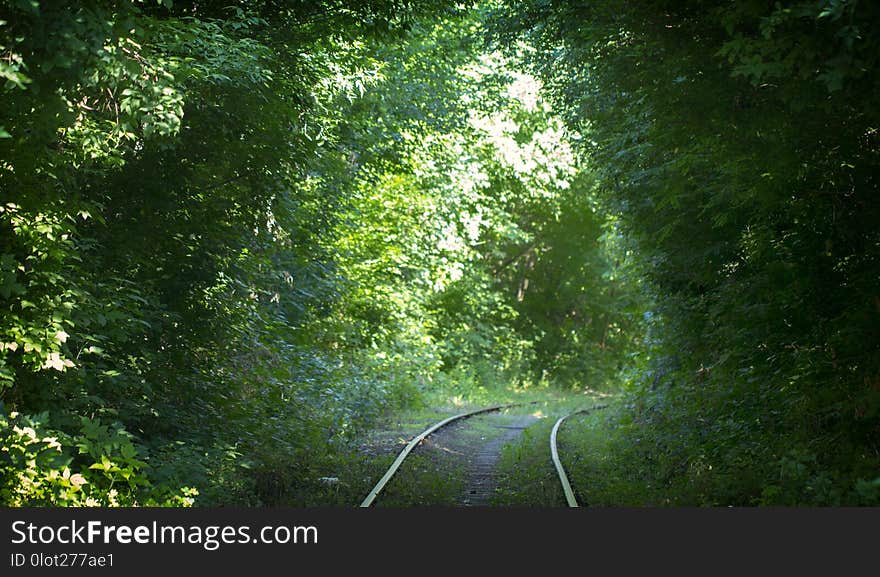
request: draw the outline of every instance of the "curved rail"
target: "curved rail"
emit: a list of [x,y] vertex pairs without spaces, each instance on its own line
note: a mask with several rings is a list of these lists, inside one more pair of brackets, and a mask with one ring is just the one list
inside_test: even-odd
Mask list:
[[410,452],[424,439],[430,434],[452,422],[464,418],[483,413],[490,412],[513,406],[515,405],[497,405],[464,413],[447,418],[433,425],[412,439],[402,451],[383,476],[361,503],[359,507],[369,507],[386,484],[391,479]]
[[568,477],[560,460],[557,445],[557,438],[558,432],[562,424],[567,418],[579,413],[588,413],[594,410],[605,408],[608,405],[598,405],[586,409],[582,409],[561,417],[555,424],[551,432],[550,441],[551,457],[560,479],[568,506],[573,508],[580,507],[575,497],[569,481]]

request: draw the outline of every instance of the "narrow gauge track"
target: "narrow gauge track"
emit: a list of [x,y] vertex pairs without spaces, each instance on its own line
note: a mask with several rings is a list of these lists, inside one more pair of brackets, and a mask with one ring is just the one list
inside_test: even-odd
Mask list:
[[518,404],[508,404],[504,405],[497,405],[456,415],[443,420],[433,425],[412,439],[401,452],[383,476],[361,503],[359,507],[369,507],[387,483],[394,475],[411,451],[429,435],[441,428],[455,421],[476,415],[500,410],[508,407],[518,406]]
[[585,414],[598,409],[606,408],[608,405],[597,405],[586,409],[582,409],[561,417],[555,424],[550,435],[550,441],[551,457],[558,474],[568,506],[573,508],[580,507],[572,489],[567,475],[559,457],[557,442],[558,432],[565,420],[570,417],[577,414]]
[[[521,405],[519,402],[513,404],[497,405],[451,416],[431,426],[411,439],[379,481],[362,501],[360,507],[370,507],[376,498],[400,467],[408,455],[428,436],[453,422],[480,414],[492,412]],[[558,431],[565,420],[575,414],[588,413],[595,410],[604,408],[608,405],[599,405],[579,410],[564,416],[557,421],[552,430],[550,438],[551,457],[558,474],[569,507],[579,507],[566,473],[559,457],[557,442]]]

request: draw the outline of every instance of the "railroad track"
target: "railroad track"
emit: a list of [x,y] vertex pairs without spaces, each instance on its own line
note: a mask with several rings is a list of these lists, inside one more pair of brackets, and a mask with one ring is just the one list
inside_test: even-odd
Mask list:
[[566,419],[577,414],[585,414],[594,410],[606,408],[608,405],[596,405],[586,409],[582,409],[561,417],[555,424],[550,435],[550,440],[551,458],[555,467],[562,486],[566,501],[569,507],[580,507],[572,489],[567,475],[559,457],[557,439],[559,430]]
[[[463,413],[449,417],[429,427],[411,439],[389,468],[360,504],[360,507],[370,507],[383,489],[395,474],[410,453],[428,436],[442,428],[456,421],[477,415],[522,405],[522,403],[496,405]],[[553,427],[550,438],[551,458],[558,474],[569,507],[579,507],[559,456],[557,438],[559,430],[566,419],[576,414],[587,413],[595,410],[604,408],[608,405],[598,405],[573,412],[559,419]]]

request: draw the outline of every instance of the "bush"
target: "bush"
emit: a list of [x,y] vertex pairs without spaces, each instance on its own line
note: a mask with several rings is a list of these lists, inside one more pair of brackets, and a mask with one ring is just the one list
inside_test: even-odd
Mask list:
[[174,488],[164,485],[154,485],[147,476],[147,464],[138,458],[142,450],[135,445],[131,435],[117,424],[107,425],[96,419],[82,418],[81,434],[72,436],[49,428],[46,413],[31,416],[7,411],[0,403],[0,500],[7,506],[192,506],[197,490],[190,488]]

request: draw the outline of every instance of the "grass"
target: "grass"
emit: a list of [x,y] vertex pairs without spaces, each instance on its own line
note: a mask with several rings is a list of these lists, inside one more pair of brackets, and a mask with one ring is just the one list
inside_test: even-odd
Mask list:
[[464,489],[464,472],[461,463],[450,455],[445,454],[435,446],[427,444],[412,453],[376,499],[375,506],[382,507],[445,506],[456,506]]
[[525,430],[517,443],[507,446],[502,452],[500,467],[502,472],[498,490],[493,501],[493,505],[502,507],[521,506],[553,507],[564,506],[565,502],[560,484],[550,459],[549,446],[549,436],[555,419],[546,419]]
[[[467,396],[433,394],[434,406],[415,406],[386,415],[351,443],[334,447],[312,461],[309,472],[291,468],[287,476],[279,472],[277,485],[288,479],[289,490],[276,502],[280,505],[357,507],[409,440],[432,424],[450,416],[492,404],[518,402],[523,404],[505,411],[510,415],[529,414],[538,417],[517,439],[502,448],[495,494],[491,504],[500,507],[565,507],[565,502],[558,476],[550,458],[549,437],[557,418],[597,404],[607,404],[609,408],[569,417],[558,433],[560,456],[580,506],[617,507],[722,505],[728,502],[722,498],[708,499],[721,481],[732,487],[750,472],[727,473],[727,477],[700,469],[699,464],[662,453],[662,445],[646,424],[632,417],[621,397],[571,393],[543,388],[501,392],[496,396]],[[503,431],[504,421],[489,421],[478,416],[449,427],[441,442],[434,435],[414,451],[376,501],[376,506],[392,507],[461,505],[466,487],[468,459],[474,448]]]
[[[442,435],[433,435],[413,451],[376,500],[375,506],[395,507],[418,506],[460,506],[466,487],[466,465],[473,448],[505,432],[497,426],[505,421],[495,418],[492,422],[479,415],[448,425]],[[383,423],[366,436],[363,445],[369,464],[366,469],[372,472],[372,483],[361,483],[362,497],[368,493],[409,439],[431,425],[449,416],[496,404],[516,403],[520,406],[505,409],[502,413],[510,415],[531,414],[546,418],[549,408],[581,406],[581,398],[553,390],[536,388],[525,390],[500,390],[493,394],[478,390],[466,398],[459,395],[442,395],[436,392],[431,400],[436,405],[432,408],[416,407],[388,416]]]
[[[539,418],[525,430],[517,441],[504,447],[499,465],[501,473],[500,485],[492,502],[494,506],[565,506],[564,497],[549,456],[549,433],[557,418],[582,408],[606,401],[591,393],[579,394],[542,387],[519,390],[477,391],[467,396],[434,393],[426,403],[387,414],[350,444],[338,446],[317,463],[287,502],[291,505],[356,507],[362,501],[410,439],[434,423],[453,415],[495,404],[516,403],[521,405],[503,410],[508,415],[529,414]],[[413,451],[373,504],[379,507],[452,506],[461,504],[466,482],[466,462],[472,447],[503,433],[496,415],[493,421],[477,416],[450,425],[442,436],[431,436]],[[603,436],[599,431],[589,432],[590,427],[571,418],[559,439],[577,448],[576,455],[589,454],[582,447],[596,444],[588,435]],[[598,470],[591,469],[579,455],[572,460],[578,469],[569,473],[583,479],[584,486],[589,486]],[[598,454],[590,453],[590,462],[601,462]]]
[[557,440],[561,460],[580,506],[624,507],[669,505],[669,487],[662,486],[650,460],[639,453],[639,448],[630,444],[627,426],[620,416],[622,408],[618,397],[611,396],[599,399],[595,397],[588,402],[569,400],[548,406],[548,418],[525,431],[519,442],[504,449],[501,461],[502,485],[495,501],[496,506],[522,506],[557,507],[566,505],[560,481],[550,456],[549,440],[552,428],[558,418],[577,409],[599,404],[608,405],[606,409],[570,416],[560,428]]
[[657,493],[652,490],[649,479],[653,476],[643,469],[645,460],[631,460],[626,456],[632,453],[623,450],[623,439],[617,413],[618,405],[612,402],[608,409],[574,416],[566,422],[559,435],[560,450],[569,479],[580,505],[621,507],[654,505],[652,494]]
[[526,407],[514,407],[497,413],[475,416],[454,422],[426,439],[407,459],[376,500],[377,506],[403,507],[408,506],[460,506],[465,495],[467,482],[469,461],[473,455],[474,448],[492,440],[505,432],[499,425],[508,424],[516,415],[527,411]]

